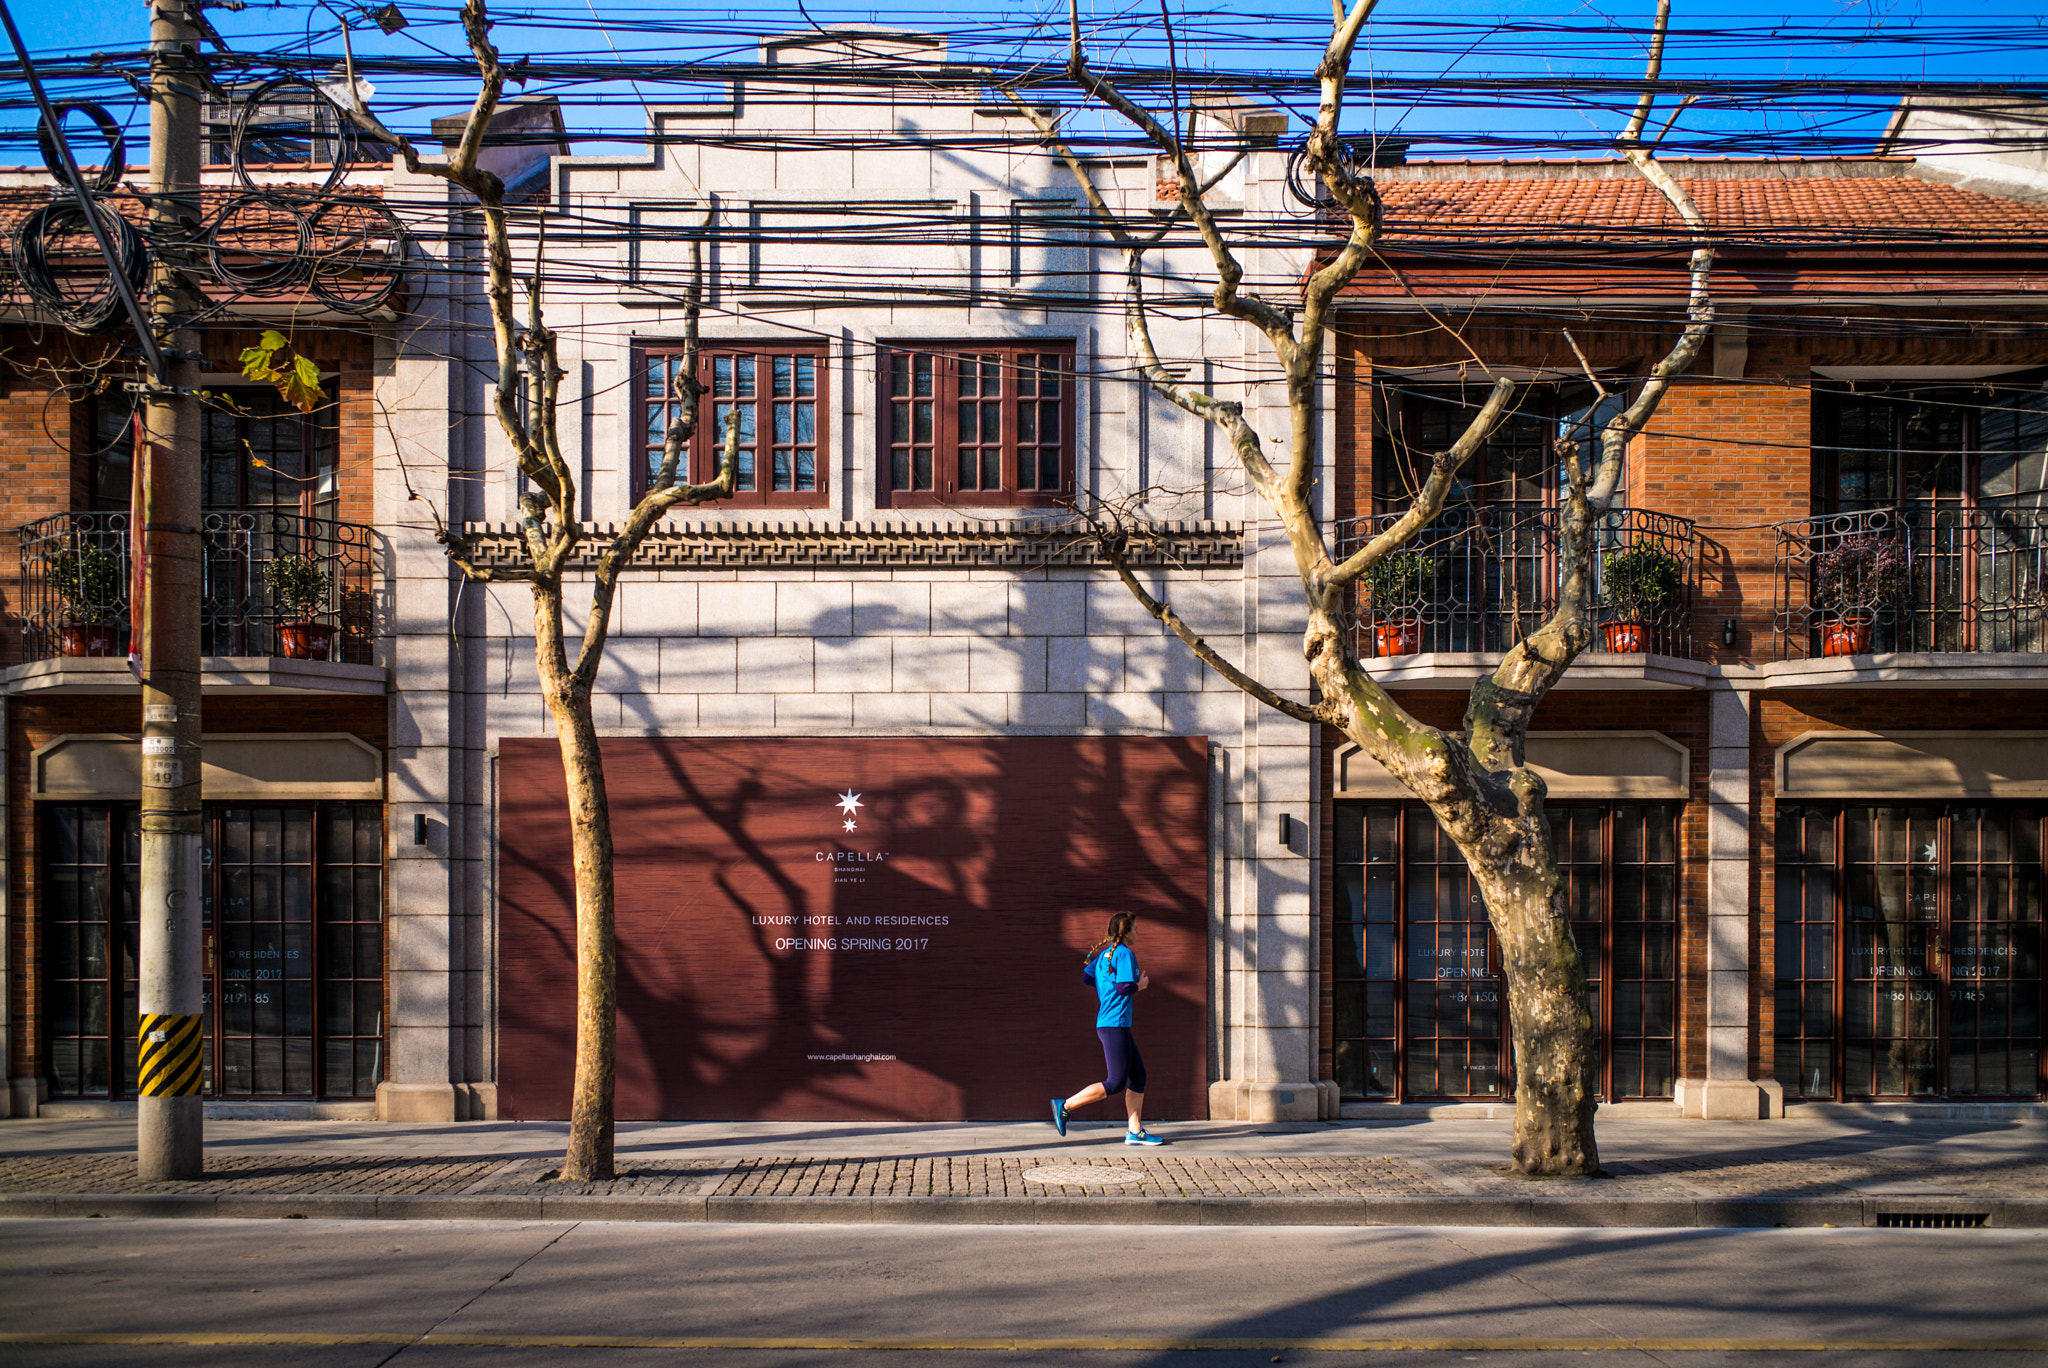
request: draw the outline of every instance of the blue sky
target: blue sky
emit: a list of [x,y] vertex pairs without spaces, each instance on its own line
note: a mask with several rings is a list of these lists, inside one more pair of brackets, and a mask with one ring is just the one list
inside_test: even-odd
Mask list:
[[[1666,149],[1751,153],[1858,150],[1882,128],[1888,92],[1840,98],[1826,89],[1839,81],[2010,81],[2048,92],[2048,31],[2037,4],[2009,0],[1930,5],[1924,0],[1794,0],[1772,6],[1676,1],[1667,77],[1793,84],[1695,104],[1680,119]],[[1448,0],[1382,0],[1356,62],[1351,126],[1419,138],[1418,155],[1585,151],[1613,134],[1624,95],[1525,106],[1462,95],[1441,83],[1417,95],[1401,77],[1627,78],[1639,74],[1651,2],[1543,0],[1480,7]],[[771,1],[742,8],[691,8],[607,0],[495,5],[498,40],[507,58],[745,60],[758,34],[799,31],[811,20],[953,30],[956,55],[987,60],[1057,60],[1065,26],[1064,0],[995,5],[865,7]],[[236,51],[339,59],[338,13],[354,13],[356,51],[367,56],[439,62],[464,55],[454,5],[399,2],[411,26],[389,38],[363,22],[360,5],[252,2],[242,12],[208,11]],[[1247,0],[1221,7],[1170,0],[1182,70],[1251,70],[1302,75],[1312,68],[1329,23],[1325,0]],[[95,52],[136,53],[146,40],[148,10],[141,0],[10,0],[39,66]],[[1158,0],[1089,0],[1082,12],[1100,60],[1164,66]],[[396,126],[420,129],[430,115],[459,107],[467,83],[457,75],[377,77],[379,110]],[[572,82],[549,88],[564,98],[573,130],[625,133],[638,125],[632,92],[619,86]],[[10,161],[22,159],[29,120],[15,85],[4,120]],[[89,81],[60,89],[117,100],[139,134],[143,115],[117,84]],[[651,100],[667,94],[659,81],[637,87]]]

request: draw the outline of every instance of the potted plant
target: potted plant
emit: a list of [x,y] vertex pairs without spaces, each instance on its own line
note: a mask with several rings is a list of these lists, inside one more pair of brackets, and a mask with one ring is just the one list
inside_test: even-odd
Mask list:
[[1365,573],[1371,597],[1376,653],[1381,658],[1414,653],[1421,649],[1421,609],[1425,588],[1434,577],[1435,561],[1420,552],[1396,552],[1373,563]]
[[1811,583],[1811,603],[1825,614],[1821,622],[1822,654],[1829,657],[1867,653],[1870,648],[1873,620],[1878,609],[1893,604],[1904,590],[1910,567],[1904,540],[1895,535],[1865,532],[1843,536],[1814,558]]
[[280,611],[279,637],[283,656],[290,659],[329,660],[335,627],[311,619],[327,605],[333,583],[331,574],[314,558],[287,552],[271,559],[263,567],[263,580]]
[[119,557],[100,546],[82,542],[58,549],[48,560],[48,582],[63,606],[63,621],[58,625],[59,649],[64,656],[102,657],[120,654],[120,630],[116,622],[122,603],[122,565]]
[[1610,616],[1602,625],[1605,649],[1618,653],[1640,653],[1646,651],[1652,623],[1668,604],[1678,597],[1683,587],[1683,563],[1657,544],[1646,540],[1606,554],[1602,561],[1602,591]]

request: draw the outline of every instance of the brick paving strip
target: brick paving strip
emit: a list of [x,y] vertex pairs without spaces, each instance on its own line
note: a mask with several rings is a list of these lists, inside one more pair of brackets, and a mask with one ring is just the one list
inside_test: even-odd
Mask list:
[[1121,1156],[1077,1154],[863,1158],[755,1158],[628,1161],[608,1183],[563,1183],[552,1178],[558,1161],[545,1157],[423,1157],[211,1154],[203,1182],[146,1183],[138,1178],[130,1155],[0,1155],[0,1194],[46,1194],[323,1197],[328,1196],[702,1198],[1070,1198],[1105,1203],[1166,1199],[1355,1198],[1606,1202],[1854,1198],[1874,1190],[1888,1194],[2037,1199],[2048,1195],[2048,1156],[1981,1163],[1913,1164],[1863,1157],[1763,1160],[1744,1158],[1613,1162],[1609,1178],[1593,1183],[1532,1183],[1480,1164],[1419,1164],[1391,1157],[1215,1156],[1169,1152]]

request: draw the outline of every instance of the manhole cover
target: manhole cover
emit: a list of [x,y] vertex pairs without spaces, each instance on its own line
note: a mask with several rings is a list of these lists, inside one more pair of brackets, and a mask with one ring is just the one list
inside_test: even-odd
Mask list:
[[1092,1185],[1118,1185],[1144,1182],[1144,1174],[1124,1168],[1086,1165],[1053,1165],[1027,1170],[1023,1176],[1026,1181],[1047,1184],[1087,1186]]

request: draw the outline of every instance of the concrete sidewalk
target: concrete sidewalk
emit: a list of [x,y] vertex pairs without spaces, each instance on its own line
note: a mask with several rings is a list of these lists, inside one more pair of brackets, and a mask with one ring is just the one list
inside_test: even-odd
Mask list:
[[1532,1182],[1507,1176],[1509,1108],[1497,1114],[1285,1125],[1183,1122],[1158,1126],[1174,1143],[1156,1151],[1123,1146],[1117,1125],[1078,1123],[1063,1141],[1046,1124],[628,1123],[618,1128],[619,1179],[596,1185],[555,1181],[567,1127],[554,1123],[389,1124],[329,1121],[210,1120],[207,1179],[185,1184],[143,1184],[133,1173],[134,1122],[114,1119],[0,1121],[0,1217],[168,1216],[972,1223],[1671,1226],[2048,1226],[2048,1125],[2036,1120],[1936,1121],[1841,1113],[1762,1123],[1709,1123],[1618,1112],[1599,1123],[1606,1176],[1592,1181]]

